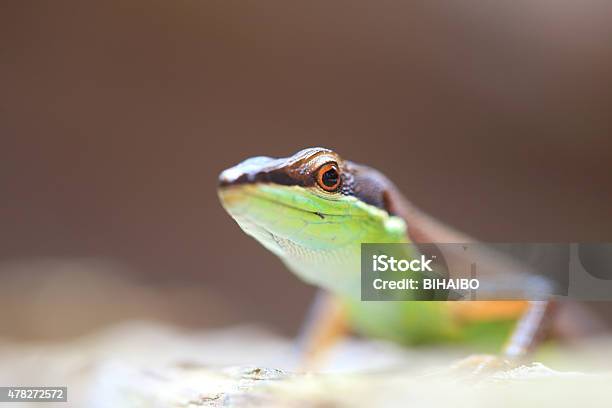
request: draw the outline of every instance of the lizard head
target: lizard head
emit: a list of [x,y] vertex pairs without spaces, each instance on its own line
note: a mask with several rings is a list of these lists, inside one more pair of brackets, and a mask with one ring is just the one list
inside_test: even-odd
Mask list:
[[373,169],[344,160],[334,151],[318,147],[305,149],[285,158],[255,157],[248,159],[222,172],[219,177],[219,195],[222,205],[243,230],[284,260],[310,257],[314,254],[358,246],[363,242],[383,242],[402,241],[405,235],[405,225],[402,219],[393,215],[393,210],[387,195],[390,183],[383,175]]

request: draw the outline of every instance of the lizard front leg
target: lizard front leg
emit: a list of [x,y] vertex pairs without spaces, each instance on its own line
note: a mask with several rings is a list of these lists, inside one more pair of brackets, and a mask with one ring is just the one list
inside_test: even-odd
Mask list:
[[327,356],[331,348],[340,340],[345,337],[349,330],[347,322],[347,313],[345,307],[337,297],[323,290],[319,290],[311,306],[305,321],[298,337],[297,341],[301,356],[301,369],[305,371],[311,371],[320,367]]

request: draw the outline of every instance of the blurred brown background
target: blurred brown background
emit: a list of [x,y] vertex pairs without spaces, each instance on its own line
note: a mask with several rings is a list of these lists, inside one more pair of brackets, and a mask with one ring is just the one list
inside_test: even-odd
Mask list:
[[194,327],[256,321],[292,334],[314,291],[288,273],[277,259],[243,234],[219,206],[215,189],[218,172],[252,155],[284,156],[307,146],[323,145],[338,150],[344,157],[376,167],[388,174],[413,201],[437,217],[481,239],[503,241],[612,241],[612,42],[612,14],[605,2],[535,1],[493,2],[475,0],[460,2],[216,1],[4,2],[0,16],[0,283],[2,334],[22,338],[73,336],[104,324],[130,318],[160,319]]

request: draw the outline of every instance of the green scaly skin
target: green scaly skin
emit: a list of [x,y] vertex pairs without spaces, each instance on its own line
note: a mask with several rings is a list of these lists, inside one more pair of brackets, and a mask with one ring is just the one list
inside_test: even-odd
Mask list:
[[333,200],[300,187],[269,184],[235,186],[220,192],[221,202],[243,230],[280,258],[288,268],[306,282],[352,298],[358,298],[360,294],[359,272],[360,268],[360,246],[362,242],[379,243],[406,242],[406,225],[401,218],[392,216],[353,197],[338,197]]

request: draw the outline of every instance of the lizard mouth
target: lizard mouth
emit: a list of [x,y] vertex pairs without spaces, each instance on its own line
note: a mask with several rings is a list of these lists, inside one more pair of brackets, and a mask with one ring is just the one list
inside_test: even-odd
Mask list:
[[255,186],[249,185],[235,185],[231,186],[224,186],[219,188],[219,196],[224,206],[230,213],[238,215],[248,216],[249,201],[258,200],[280,207],[316,216],[321,219],[325,219],[327,217],[340,216],[340,214],[333,214],[307,209],[282,201],[261,193],[257,190]]

